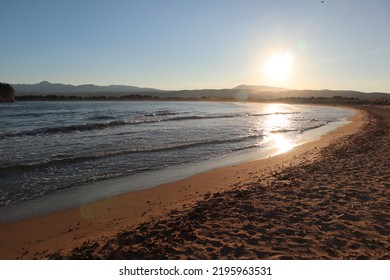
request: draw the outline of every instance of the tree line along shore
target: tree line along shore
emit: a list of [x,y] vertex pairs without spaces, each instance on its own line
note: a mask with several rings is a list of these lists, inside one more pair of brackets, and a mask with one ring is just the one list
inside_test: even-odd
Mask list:
[[31,101],[76,101],[84,100],[88,101],[93,100],[103,101],[107,100],[114,101],[126,100],[145,101],[217,101],[234,102],[238,101],[257,102],[277,102],[299,104],[333,104],[352,105],[365,104],[386,105],[390,105],[390,95],[382,93],[372,93],[372,98],[366,93],[350,91],[314,90],[285,90],[290,93],[284,95],[279,92],[261,92],[250,89],[244,90],[239,88],[216,90],[185,90],[169,92],[130,92],[126,93],[104,92],[82,92],[78,93],[60,92],[47,93],[41,92],[23,92],[17,93],[11,85],[6,83],[0,83],[0,102]]
[[200,98],[161,97],[146,95],[133,94],[119,97],[107,96],[90,96],[84,97],[72,95],[73,96],[55,95],[28,95],[18,96],[14,99],[17,101],[119,101],[123,100],[127,101],[131,100],[132,101],[210,101],[233,102],[239,101],[256,102],[263,102],[268,103],[277,102],[297,104],[355,104],[390,105],[390,98],[368,99],[364,100],[357,98],[351,98],[338,96],[334,96],[329,98],[325,97],[293,97],[287,98],[265,99],[255,99],[251,98],[244,100],[238,100],[234,98],[226,97],[210,97],[204,96]]

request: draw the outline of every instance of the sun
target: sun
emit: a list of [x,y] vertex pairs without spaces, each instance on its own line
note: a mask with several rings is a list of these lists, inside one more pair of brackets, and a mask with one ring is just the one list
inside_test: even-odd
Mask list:
[[293,68],[293,64],[295,59],[295,56],[293,52],[290,51],[288,52],[276,54],[268,58],[264,65],[264,72],[268,80],[272,82],[283,82],[287,80],[291,74]]

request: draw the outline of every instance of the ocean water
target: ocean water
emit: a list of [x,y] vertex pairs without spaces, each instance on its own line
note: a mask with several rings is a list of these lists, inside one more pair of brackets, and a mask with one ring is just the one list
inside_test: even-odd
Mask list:
[[343,121],[354,113],[350,110],[313,106],[277,104],[194,102],[104,101],[65,101],[45,102],[36,101],[0,104],[0,208],[46,196],[61,190],[81,188],[87,184],[112,178],[125,177],[193,163],[200,163],[242,153],[250,154],[262,151],[269,151],[267,155],[280,153],[289,149],[300,142],[305,133]]

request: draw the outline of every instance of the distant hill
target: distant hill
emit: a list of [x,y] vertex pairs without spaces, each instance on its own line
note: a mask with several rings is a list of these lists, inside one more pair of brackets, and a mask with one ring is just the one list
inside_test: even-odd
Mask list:
[[338,97],[347,98],[358,98],[364,100],[368,99],[389,98],[390,94],[388,93],[375,92],[371,93],[362,92],[349,90],[330,90],[327,89],[323,90],[291,90],[283,94],[285,95],[280,97],[284,98],[293,97],[301,97],[308,98],[312,97],[317,98],[321,97],[328,98]]
[[150,88],[143,88],[132,86],[117,85],[103,86],[99,86],[91,84],[85,84],[76,86],[67,84],[56,83],[52,83],[45,81],[35,84],[16,84],[12,85],[14,88],[17,95],[34,95],[39,94],[44,95],[48,94],[61,95],[70,95],[85,96],[96,95],[98,96],[106,94],[110,94],[110,96],[121,96],[125,94],[136,93],[150,93],[161,92],[161,90]]
[[245,100],[250,99],[254,100],[269,99],[294,98],[298,97],[305,98],[321,98],[319,97],[328,98],[332,98],[336,97],[343,98],[356,98],[364,100],[371,99],[390,98],[390,94],[386,93],[368,93],[355,91],[341,90],[295,90],[281,89],[262,86],[258,88],[261,90],[256,90],[251,85],[251,89],[244,89],[246,88],[241,86],[231,89],[216,89],[194,90],[185,90],[172,92],[160,93],[156,95],[160,97],[191,98],[225,98],[239,100]]
[[0,102],[15,102],[15,95],[14,90],[11,85],[10,85],[6,83],[1,83],[0,81]]
[[259,86],[255,85],[240,85],[232,89],[239,90],[247,90],[260,92],[277,92],[288,91],[288,89],[277,87],[272,87],[263,85]]
[[132,95],[165,98],[179,98],[214,99],[253,100],[291,98],[317,98],[321,97],[326,98],[332,98],[336,97],[343,98],[357,98],[363,100],[371,99],[390,98],[390,94],[378,92],[370,93],[348,90],[293,90],[282,88],[265,86],[245,85],[240,85],[231,89],[211,89],[189,90],[167,91],[151,88],[144,88],[132,86],[117,85],[103,86],[88,84],[76,86],[58,83],[55,84],[45,81],[35,84],[12,84],[16,96],[37,95],[47,95],[89,97],[99,97],[103,96],[112,97],[120,97]]

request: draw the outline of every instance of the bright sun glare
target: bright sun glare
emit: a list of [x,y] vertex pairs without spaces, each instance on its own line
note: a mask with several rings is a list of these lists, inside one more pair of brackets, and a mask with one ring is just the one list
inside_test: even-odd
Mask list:
[[290,51],[288,52],[276,54],[270,57],[266,62],[264,66],[264,71],[266,76],[269,81],[276,82],[282,82],[288,79],[292,71],[294,59],[295,59],[295,56],[293,52]]
[[277,131],[282,130],[289,129],[291,121],[287,114],[280,114],[277,112],[286,112],[286,108],[285,105],[275,104],[270,104],[266,106],[266,111],[270,114],[263,117],[260,124],[264,130],[265,136],[263,140],[265,143],[269,143],[271,146],[275,148],[275,154],[279,154],[291,150],[294,146],[294,142],[288,137],[284,134]]

